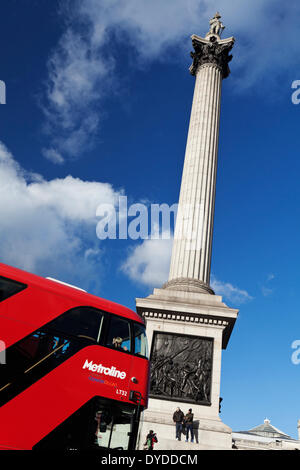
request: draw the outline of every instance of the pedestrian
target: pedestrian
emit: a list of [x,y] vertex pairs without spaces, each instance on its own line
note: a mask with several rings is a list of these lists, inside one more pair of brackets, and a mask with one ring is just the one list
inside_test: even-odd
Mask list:
[[195,442],[194,441],[193,421],[193,416],[192,409],[189,409],[187,414],[185,415],[184,420],[186,428],[186,442],[188,442],[189,435],[189,431],[191,435],[191,443]]
[[151,429],[146,437],[146,440],[144,446],[144,450],[153,450],[154,446],[154,443],[157,443],[158,441],[156,434],[156,433],[152,432],[154,431],[152,430]]
[[184,418],[184,414],[178,406],[176,409],[176,410],[173,415],[173,420],[176,426],[176,440],[181,440],[182,425]]

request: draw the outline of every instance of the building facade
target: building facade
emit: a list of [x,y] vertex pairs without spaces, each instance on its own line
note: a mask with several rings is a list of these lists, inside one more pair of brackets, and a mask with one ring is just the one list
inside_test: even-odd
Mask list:
[[236,450],[300,450],[300,437],[299,433],[300,427],[300,422],[298,419],[298,440],[294,439],[278,429],[271,424],[269,419],[265,419],[263,424],[260,425],[247,431],[232,432],[232,448]]

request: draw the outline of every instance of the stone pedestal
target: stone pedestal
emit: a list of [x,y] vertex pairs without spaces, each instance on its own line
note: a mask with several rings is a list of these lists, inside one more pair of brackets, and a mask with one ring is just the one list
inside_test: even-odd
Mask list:
[[[151,428],[157,433],[159,441],[156,449],[187,449],[184,434],[181,442],[175,441],[175,426],[172,420],[173,414],[178,405],[185,414],[191,407],[194,413],[195,443],[187,445],[196,449],[210,448],[221,449],[231,449],[231,429],[222,422],[219,416],[220,382],[222,349],[226,348],[238,311],[227,307],[220,296],[193,292],[177,291],[165,289],[154,289],[153,295],[143,299],[136,299],[137,312],[146,319],[148,341],[151,346],[151,378],[149,408],[144,412],[144,420],[141,430],[141,443]],[[156,346],[160,341],[160,347]]]

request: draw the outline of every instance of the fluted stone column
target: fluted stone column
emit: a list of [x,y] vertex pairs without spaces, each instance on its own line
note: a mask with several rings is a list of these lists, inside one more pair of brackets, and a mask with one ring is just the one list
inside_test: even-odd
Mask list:
[[192,39],[195,52],[191,53],[193,60],[190,70],[196,79],[187,141],[178,210],[169,277],[169,281],[164,287],[171,289],[214,293],[209,286],[210,276],[215,196],[219,129],[221,90],[222,79],[228,76],[229,72],[228,63],[231,59],[229,53],[234,43],[234,37],[222,40],[215,34],[208,34],[205,39],[193,34]]
[[[190,71],[196,79],[179,201],[169,280],[161,289],[155,289],[149,297],[136,299],[137,312],[147,320],[147,333],[151,354],[151,369],[149,407],[145,410],[141,433],[140,449],[149,430],[154,429],[158,436],[157,449],[169,450],[230,449],[232,445],[231,429],[223,423],[219,415],[222,348],[226,348],[238,314],[237,310],[228,307],[219,295],[214,295],[209,286],[212,242],[219,128],[221,89],[222,79],[229,75],[228,61],[232,58],[229,54],[234,42],[234,38],[220,39],[219,33],[224,27],[220,21],[220,16],[218,12],[210,21],[210,31],[204,39],[193,34],[192,39],[194,49]],[[193,409],[195,430],[195,443],[177,442],[174,435],[173,411],[179,406],[182,410]]]

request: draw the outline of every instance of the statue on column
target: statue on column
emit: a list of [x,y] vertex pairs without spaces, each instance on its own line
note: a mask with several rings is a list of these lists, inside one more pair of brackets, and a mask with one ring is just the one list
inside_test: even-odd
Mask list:
[[220,36],[225,27],[220,20],[221,17],[218,11],[212,19],[210,19],[210,29],[207,35],[211,34],[215,34],[219,36]]

